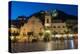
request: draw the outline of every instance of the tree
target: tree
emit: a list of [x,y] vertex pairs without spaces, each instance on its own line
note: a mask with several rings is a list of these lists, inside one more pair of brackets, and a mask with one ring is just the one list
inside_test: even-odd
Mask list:
[[44,39],[45,41],[49,41],[50,39],[50,34],[49,33],[45,33]]
[[18,22],[17,25],[19,28],[24,25],[24,24],[27,20],[25,19],[28,17],[24,16],[18,16],[17,18]]
[[41,32],[38,34],[41,36],[44,34]]

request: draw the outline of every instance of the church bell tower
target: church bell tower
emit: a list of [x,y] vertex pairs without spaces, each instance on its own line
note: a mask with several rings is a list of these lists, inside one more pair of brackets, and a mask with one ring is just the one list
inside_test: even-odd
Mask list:
[[49,12],[47,11],[45,11],[45,27],[50,27],[51,25],[51,16]]
[[45,25],[44,23],[45,28],[45,32],[44,35],[45,33],[44,37],[47,37],[47,40],[51,40],[51,14],[47,11],[45,11]]

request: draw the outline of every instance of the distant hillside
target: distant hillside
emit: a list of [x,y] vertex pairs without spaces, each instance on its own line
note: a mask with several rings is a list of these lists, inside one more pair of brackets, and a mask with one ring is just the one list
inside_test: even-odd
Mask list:
[[[19,17],[15,20],[10,20],[9,18],[9,22],[12,24],[17,25],[17,27],[19,27],[23,25],[25,23],[27,23],[28,19],[32,17],[31,16],[34,16],[38,18],[42,21],[42,24],[44,24],[45,18],[45,13],[46,15],[45,11],[42,10],[40,11],[36,13],[35,13],[28,17],[24,16],[17,16]],[[65,13],[65,12],[55,9],[55,10],[46,11],[52,16],[51,18],[53,23],[54,21],[55,20],[62,20],[64,22],[67,20],[73,19],[74,20],[78,20],[78,17],[76,16],[70,15]]]
[[[48,13],[50,13],[52,17],[52,21],[57,20],[61,20],[65,22],[66,20],[70,20],[70,19],[74,20],[78,20],[78,17],[76,16],[70,15],[65,13],[65,12],[55,9],[55,10],[48,11]],[[39,18],[43,23],[45,16],[44,18],[45,14],[45,11],[41,11],[36,13],[35,13],[30,16],[29,18],[32,16],[40,17]],[[56,16],[54,15],[57,14]]]

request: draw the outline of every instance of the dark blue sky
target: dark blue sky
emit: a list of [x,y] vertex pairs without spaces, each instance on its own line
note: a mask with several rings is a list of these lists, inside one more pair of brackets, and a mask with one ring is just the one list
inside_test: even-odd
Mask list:
[[77,12],[78,6],[76,5],[66,5],[60,4],[56,4],[42,3],[36,3],[28,2],[24,2],[12,1],[11,6],[11,19],[15,19],[19,16],[25,15],[23,16],[29,16],[34,13],[38,12],[42,10],[48,10],[52,9],[50,10],[54,9],[52,10],[56,9],[60,10],[68,14],[77,16],[78,12],[78,10]]

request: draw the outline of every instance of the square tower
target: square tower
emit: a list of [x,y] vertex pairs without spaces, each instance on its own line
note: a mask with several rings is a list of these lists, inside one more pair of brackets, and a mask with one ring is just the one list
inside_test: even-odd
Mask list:
[[45,11],[45,27],[50,27],[51,25],[51,16],[49,12],[47,11]]

